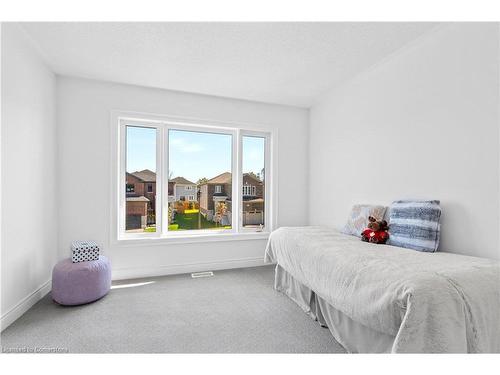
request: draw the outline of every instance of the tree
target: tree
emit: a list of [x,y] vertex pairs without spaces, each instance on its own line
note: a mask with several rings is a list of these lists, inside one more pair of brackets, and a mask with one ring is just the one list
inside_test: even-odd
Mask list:
[[225,202],[217,202],[215,210],[215,221],[217,224],[221,224],[222,220],[222,219],[227,213],[227,206]]
[[206,177],[202,177],[204,178],[200,178],[197,182],[198,187],[199,186],[208,182],[208,179]]
[[168,206],[168,223],[169,225],[173,223],[174,219],[174,211],[172,206],[174,205],[170,204]]

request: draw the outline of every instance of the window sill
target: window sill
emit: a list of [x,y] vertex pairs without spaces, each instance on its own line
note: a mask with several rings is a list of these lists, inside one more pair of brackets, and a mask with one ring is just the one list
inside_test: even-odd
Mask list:
[[238,241],[253,240],[267,240],[269,236],[270,232],[250,232],[244,233],[231,233],[223,234],[225,233],[209,234],[191,234],[183,236],[179,235],[159,237],[127,238],[123,238],[113,241],[114,245],[130,247],[139,246],[159,246],[171,244],[207,243],[212,242]]

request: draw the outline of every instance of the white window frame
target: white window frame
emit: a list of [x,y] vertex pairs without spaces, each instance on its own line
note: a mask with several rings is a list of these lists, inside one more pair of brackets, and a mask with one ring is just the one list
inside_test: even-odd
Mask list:
[[[247,130],[241,129],[239,136],[239,169],[239,186],[243,186],[243,175],[242,171],[243,151],[243,146],[242,144],[244,136],[264,138],[265,143],[264,148],[265,157],[264,164],[264,226],[262,230],[251,227],[243,227],[243,199],[240,199],[238,211],[239,215],[239,231],[240,233],[260,231],[265,232],[270,232],[275,225],[276,219],[275,213],[276,209],[274,205],[276,200],[273,194],[274,178],[271,177],[274,167],[272,160],[272,152],[275,147],[272,143],[272,133],[252,130]],[[241,187],[240,191],[241,197],[244,195]]]
[[222,186],[220,185],[216,185],[214,189],[214,193],[218,194],[222,193]]
[[[271,144],[276,135],[267,129],[254,125],[231,123],[127,112],[117,111],[112,111],[111,118],[112,166],[113,170],[111,188],[112,205],[111,212],[112,228],[111,232],[111,244],[128,245],[134,246],[143,242],[152,245],[166,243],[180,243],[253,239],[266,238],[276,225],[276,200],[273,194],[278,181],[271,177],[274,169],[272,152],[276,148]],[[163,172],[168,170],[168,133],[170,129],[225,134],[232,135],[232,229],[210,230],[168,231],[168,217],[162,213],[168,212],[168,174]],[[156,190],[156,218],[157,232],[129,233],[125,232],[126,210],[125,174],[126,150],[126,126],[136,126],[156,129],[157,138],[156,147],[156,169],[157,173]],[[243,135],[262,137],[266,139],[265,170],[265,226],[263,231],[253,228],[246,228],[242,227],[242,146]]]

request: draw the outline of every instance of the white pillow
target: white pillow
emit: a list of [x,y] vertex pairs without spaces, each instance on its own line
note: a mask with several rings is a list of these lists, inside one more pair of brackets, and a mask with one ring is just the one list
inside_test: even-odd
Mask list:
[[342,231],[342,233],[355,236],[360,237],[363,230],[367,227],[368,221],[368,217],[371,216],[375,217],[378,220],[383,220],[386,209],[386,206],[372,205],[358,205],[353,206],[347,222]]

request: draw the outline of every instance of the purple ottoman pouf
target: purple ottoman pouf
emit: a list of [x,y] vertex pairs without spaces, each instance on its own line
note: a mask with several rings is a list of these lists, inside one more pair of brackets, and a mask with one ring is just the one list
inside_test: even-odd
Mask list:
[[54,301],[62,305],[78,305],[91,302],[101,298],[107,294],[110,289],[111,283],[111,267],[108,258],[101,255],[98,260],[72,263],[71,259],[65,259],[57,263],[54,267],[52,274],[52,297]]

